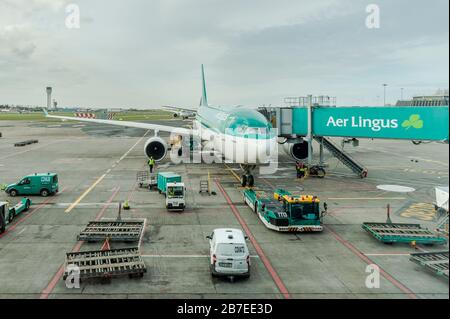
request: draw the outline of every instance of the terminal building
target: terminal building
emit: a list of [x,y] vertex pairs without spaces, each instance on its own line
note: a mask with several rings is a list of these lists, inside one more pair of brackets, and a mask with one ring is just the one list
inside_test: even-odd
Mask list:
[[413,106],[417,107],[424,106],[422,107],[435,106],[449,106],[449,90],[438,90],[434,95],[422,96],[415,96],[410,100],[399,100],[396,104],[396,106]]

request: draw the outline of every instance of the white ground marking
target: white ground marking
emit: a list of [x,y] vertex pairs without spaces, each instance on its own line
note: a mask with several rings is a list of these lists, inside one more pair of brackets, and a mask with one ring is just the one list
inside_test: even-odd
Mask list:
[[433,163],[442,165],[448,167],[449,165],[448,161],[447,163],[439,161],[427,159],[422,158],[418,157],[408,156],[408,158],[413,159],[415,159],[421,161]]
[[[211,256],[209,255],[194,255],[196,254],[189,255],[164,255],[157,254],[153,255],[141,255],[142,258],[208,258]],[[250,255],[251,258],[259,258],[259,256],[257,255]]]
[[111,171],[114,168],[125,158],[126,158],[131,151],[146,137],[149,131],[148,129],[145,134],[123,155],[120,159],[113,164],[111,168],[110,168],[91,185],[80,197],[65,210],[65,213],[70,213],[87,195],[105,178]]
[[370,254],[363,254],[366,256],[408,256],[412,253],[372,253]]
[[23,231],[24,233],[27,228],[26,227],[22,229],[17,235],[17,236],[23,233]]
[[378,189],[391,192],[405,193],[414,192],[415,190],[414,188],[410,187],[403,186],[399,185],[378,185],[377,188]]

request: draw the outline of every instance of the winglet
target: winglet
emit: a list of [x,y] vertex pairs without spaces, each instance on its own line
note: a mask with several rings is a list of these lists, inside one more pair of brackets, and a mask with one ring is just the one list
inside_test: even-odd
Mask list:
[[200,106],[208,106],[207,94],[206,89],[206,84],[204,70],[204,66],[202,63],[201,67],[202,77],[202,96]]

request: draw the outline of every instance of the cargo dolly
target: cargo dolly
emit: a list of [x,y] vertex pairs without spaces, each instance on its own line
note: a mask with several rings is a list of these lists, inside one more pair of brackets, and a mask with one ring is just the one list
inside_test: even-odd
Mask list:
[[19,142],[14,144],[15,147],[19,147],[32,144],[37,143],[38,143],[38,140],[25,140],[27,141]]
[[137,242],[141,237],[144,227],[145,221],[143,220],[132,221],[128,220],[117,220],[115,221],[93,221],[89,222],[85,229],[79,234],[77,238],[79,241],[96,242],[105,241],[108,237],[110,241],[121,242]]
[[420,224],[389,223],[378,223],[366,222],[362,224],[362,228],[368,232],[379,241],[388,244],[397,242],[402,243],[411,243],[432,245],[433,244],[445,244],[448,242],[445,238],[438,235],[425,228],[422,228]]
[[131,278],[137,277],[142,278],[146,272],[146,267],[141,256],[140,255],[138,246],[132,248],[128,248],[99,251],[72,252],[66,254],[65,267],[63,278],[65,281],[71,274],[72,265],[78,267],[79,271],[80,281],[88,279],[93,279],[97,278],[106,279],[127,275]]
[[146,188],[151,189],[155,186],[157,185],[157,180],[156,175],[155,173],[151,173],[148,171],[139,171],[136,176],[136,180],[140,188]]
[[449,277],[449,251],[440,251],[438,252],[415,253],[411,254],[410,260],[423,267],[427,270],[432,272],[440,276],[442,276],[448,279]]

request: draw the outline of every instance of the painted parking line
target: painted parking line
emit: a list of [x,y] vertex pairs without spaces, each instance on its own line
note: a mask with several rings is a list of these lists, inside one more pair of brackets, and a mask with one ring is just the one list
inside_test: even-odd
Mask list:
[[18,153],[14,153],[10,154],[0,157],[0,160],[2,160],[6,159],[20,155],[33,151],[41,149],[51,145],[64,142],[69,140],[59,140],[61,141],[56,141],[52,142],[32,148],[17,152]]
[[439,161],[428,159],[418,157],[408,156],[408,158],[415,160],[417,160],[427,162],[438,164],[448,167],[449,163],[447,161],[447,163],[440,161]]
[[413,203],[400,213],[400,216],[407,218],[414,218],[419,219],[425,221],[432,221],[434,220],[436,216],[436,212],[435,207],[433,204],[427,203]]
[[[56,273],[50,281],[45,289],[41,292],[40,299],[48,299],[49,296],[53,291],[57,284],[60,280],[62,277],[64,273],[64,264],[62,264],[58,269]],[[117,195],[119,193],[120,187],[117,187],[111,196],[97,215],[95,219],[95,221],[99,221],[105,212],[106,210],[110,205],[109,205]],[[79,252],[81,248],[84,243],[84,241],[78,241],[76,245],[73,247],[72,252]]]
[[291,297],[289,292],[282,280],[272,265],[254,236],[243,218],[242,217],[234,204],[228,194],[222,186],[220,182],[216,178],[215,182],[218,188],[226,200],[236,218],[240,224],[246,234],[249,238],[261,260],[275,283],[278,289],[282,294],[285,299],[290,299]]
[[404,200],[407,198],[403,197],[346,197],[329,197],[328,200]]
[[[52,201],[55,198],[50,197],[36,207],[32,209],[29,213],[26,214],[21,218],[9,226],[4,233],[0,234],[0,239],[16,229],[18,225],[19,225],[29,218],[38,211],[40,210]],[[63,188],[59,193],[63,193],[66,189],[67,188]]]
[[[362,253],[355,247],[350,243],[346,241],[333,230],[330,226],[324,225],[324,228],[329,230],[333,236],[337,240],[350,250],[352,252],[368,264],[377,264],[370,260],[367,255]],[[381,275],[391,282],[393,284],[412,299],[417,299],[417,296],[408,288],[394,278],[385,271],[379,266]],[[274,187],[271,183],[263,179],[268,185]],[[378,196],[376,199],[380,199]],[[331,198],[327,198],[330,200]]]
[[353,254],[357,256],[363,261],[369,265],[377,265],[379,268],[381,275],[399,289],[411,299],[418,299],[417,295],[411,290],[393,277],[374,262],[368,257],[362,253],[353,245],[349,242],[344,239],[335,231],[328,225],[324,225],[324,228],[328,230],[336,240],[350,250]]
[[225,166],[229,171],[235,178],[240,184],[241,180],[240,178],[229,165],[225,164],[224,164]]
[[106,174],[104,174],[98,178],[80,197],[65,210],[65,213],[70,213],[86,196],[103,180],[106,176]]
[[[210,258],[210,255],[200,255],[191,254],[193,255],[185,254],[171,255],[151,254],[145,254],[140,256],[143,258]],[[250,255],[250,259],[251,258],[259,259],[260,257],[257,255]]]
[[404,252],[395,253],[391,252],[393,253],[364,253],[365,256],[408,256],[412,253]]
[[106,173],[101,176],[79,197],[69,206],[70,207],[65,210],[65,213],[70,213],[87,195],[105,178],[112,170],[114,168],[124,159],[128,156],[131,151],[142,141],[149,132],[149,130],[147,130],[145,134],[125,153],[120,157],[120,159],[113,164],[112,167],[107,170]]

